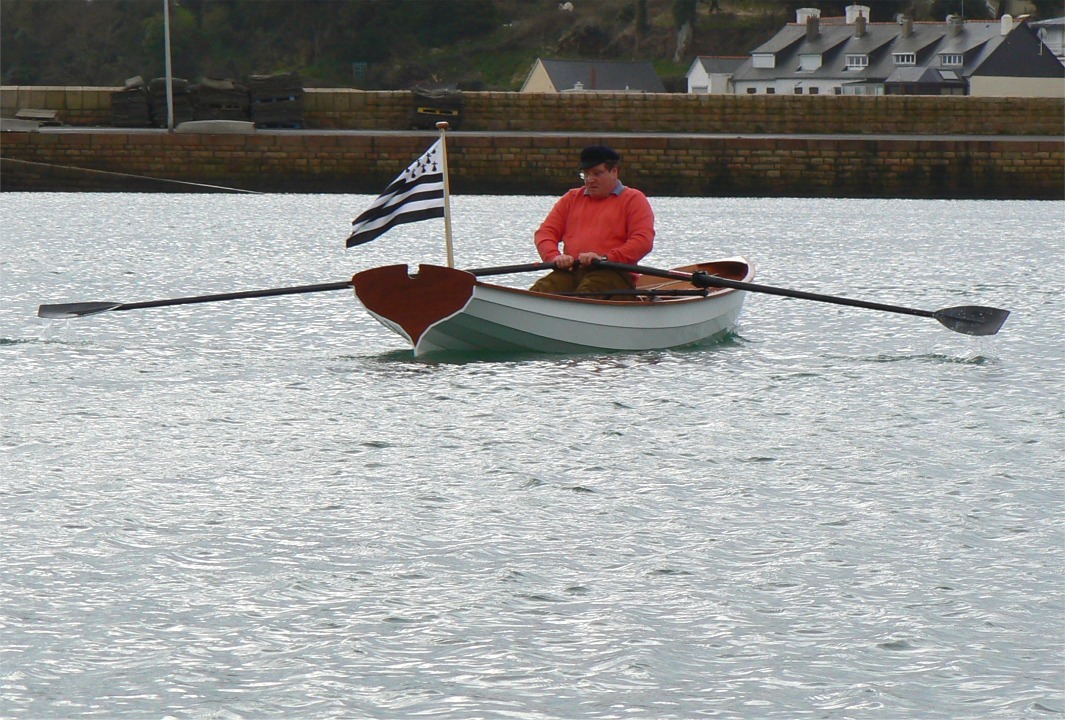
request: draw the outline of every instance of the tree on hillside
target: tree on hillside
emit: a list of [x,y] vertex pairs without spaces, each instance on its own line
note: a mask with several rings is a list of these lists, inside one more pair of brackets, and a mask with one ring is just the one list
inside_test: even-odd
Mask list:
[[1065,17],[1065,0],[1030,0],[1035,7],[1038,18],[1043,20],[1062,17]]
[[870,15],[867,20],[871,22],[892,22],[901,14],[917,17],[917,2],[913,0],[827,0],[823,1],[799,0],[788,0],[784,5],[789,23],[794,21],[797,9],[807,7],[814,7],[821,10],[824,17],[839,17],[845,15],[847,6],[856,4],[868,6]]
[[674,0],[672,8],[673,19],[676,30],[676,47],[673,59],[674,62],[681,62],[692,43],[696,24],[698,0]]
[[648,0],[635,0],[634,17],[633,23],[635,43],[634,50],[634,57],[639,55],[643,38],[649,27]]
[[944,20],[948,15],[959,16],[967,20],[981,20],[994,19],[994,13],[985,0],[934,0],[930,6],[929,13],[933,20]]

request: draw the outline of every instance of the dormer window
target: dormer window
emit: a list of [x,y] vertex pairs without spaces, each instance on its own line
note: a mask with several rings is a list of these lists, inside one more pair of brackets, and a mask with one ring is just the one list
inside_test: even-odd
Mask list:
[[846,56],[846,66],[848,70],[860,70],[865,69],[868,65],[868,55],[864,54],[850,54]]
[[760,69],[771,69],[775,68],[775,55],[772,53],[754,53],[752,56],[752,67]]
[[940,64],[944,67],[961,67],[964,63],[964,58],[963,54],[957,53],[945,53],[940,55]]
[[896,66],[911,66],[916,65],[916,53],[893,53],[893,60]]

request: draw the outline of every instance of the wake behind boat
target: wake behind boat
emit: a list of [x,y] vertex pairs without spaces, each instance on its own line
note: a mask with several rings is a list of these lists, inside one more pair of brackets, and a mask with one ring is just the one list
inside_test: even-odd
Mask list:
[[[701,288],[684,279],[639,275],[635,287],[622,300],[548,294],[506,287],[478,280],[477,273],[424,264],[412,275],[406,265],[392,265],[365,270],[353,276],[355,294],[372,316],[411,343],[415,356],[444,351],[572,353],[602,351],[635,351],[672,348],[706,341],[731,332],[740,314],[745,291],[727,288]],[[733,281],[749,282],[755,273],[751,264],[743,258],[731,258],[673,269],[670,273],[687,274],[699,272]]]

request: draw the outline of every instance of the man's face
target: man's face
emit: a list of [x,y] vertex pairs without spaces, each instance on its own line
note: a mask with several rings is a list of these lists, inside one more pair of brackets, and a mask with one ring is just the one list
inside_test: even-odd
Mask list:
[[610,195],[615,188],[618,180],[618,167],[608,168],[604,163],[599,165],[583,170],[581,175],[584,180],[584,186],[588,196],[595,198],[604,198]]

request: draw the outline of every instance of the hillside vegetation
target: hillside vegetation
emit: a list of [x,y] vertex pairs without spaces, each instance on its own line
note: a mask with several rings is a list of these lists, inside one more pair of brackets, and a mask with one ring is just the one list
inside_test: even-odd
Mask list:
[[[306,87],[354,87],[366,89],[405,89],[417,84],[449,84],[471,90],[518,90],[537,57],[651,61],[670,89],[682,89],[684,74],[695,55],[745,55],[793,18],[796,7],[820,7],[825,15],[840,15],[850,2],[757,0],[571,0],[564,6],[557,0],[170,0],[173,75],[194,81],[204,77],[241,79],[250,75],[297,71]],[[1,0],[0,5],[0,78],[5,85],[121,85],[132,76],[157,77],[164,75],[163,0]],[[876,21],[888,21],[904,11],[920,19],[940,19],[949,13],[963,12],[967,18],[992,17],[1023,0],[866,0]],[[1023,4],[1048,18],[1065,13],[1065,0],[1029,0]]]

